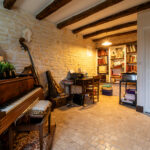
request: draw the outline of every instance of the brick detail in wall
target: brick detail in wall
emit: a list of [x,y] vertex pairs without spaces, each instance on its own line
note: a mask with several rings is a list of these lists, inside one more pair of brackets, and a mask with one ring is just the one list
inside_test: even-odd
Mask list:
[[[87,71],[89,75],[96,75],[96,51],[94,48],[95,46],[93,42],[89,40],[83,40],[82,36],[72,34],[72,32],[66,29],[59,30],[51,23],[47,20],[41,21],[36,20],[34,17],[21,11],[17,10],[13,11],[14,10],[7,10],[0,7],[0,53],[6,56],[7,60],[14,64],[17,72],[21,72],[25,66],[29,65],[30,63],[27,53],[21,50],[18,40],[21,36],[22,32],[25,28],[29,28],[32,30],[33,34],[32,38],[32,42],[28,44],[35,63],[36,68],[39,74],[42,85],[46,88],[47,86],[47,82],[45,74],[45,70],[50,70],[52,73],[55,79],[58,83],[67,76],[67,72],[71,69],[76,71],[79,67]],[[87,49],[93,55],[89,56],[87,54]]]

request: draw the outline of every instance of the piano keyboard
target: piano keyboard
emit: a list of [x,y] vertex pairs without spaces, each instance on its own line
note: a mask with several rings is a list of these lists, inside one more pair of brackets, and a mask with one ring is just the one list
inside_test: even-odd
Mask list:
[[15,101],[9,105],[5,107],[0,109],[0,112],[5,112],[6,114],[14,109],[19,105],[25,101],[27,99],[38,91],[40,91],[38,90],[42,88],[36,88],[36,89],[30,92],[24,96]]
[[22,117],[22,115],[32,108],[32,107],[39,99],[43,99],[44,97],[43,93],[43,89],[39,87],[40,88],[37,88],[33,90],[24,96],[20,98],[14,102],[11,103],[11,105],[9,105],[3,108],[0,108],[0,134],[6,130],[11,124],[17,120],[18,120],[18,118]]

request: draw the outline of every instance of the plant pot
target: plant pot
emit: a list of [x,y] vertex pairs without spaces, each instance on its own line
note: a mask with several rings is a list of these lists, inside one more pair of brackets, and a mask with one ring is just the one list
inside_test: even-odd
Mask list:
[[0,80],[4,79],[4,77],[3,73],[0,73]]
[[15,78],[16,76],[16,74],[14,70],[12,71],[11,72],[12,78]]
[[5,74],[6,72],[6,79],[7,79],[11,78],[10,73],[10,71],[6,71]]

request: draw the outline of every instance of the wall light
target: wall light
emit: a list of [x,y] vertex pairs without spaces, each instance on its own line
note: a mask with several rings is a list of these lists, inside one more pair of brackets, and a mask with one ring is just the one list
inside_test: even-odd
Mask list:
[[92,47],[91,46],[87,46],[87,56],[92,56]]
[[92,56],[92,54],[88,49],[87,52],[87,56]]

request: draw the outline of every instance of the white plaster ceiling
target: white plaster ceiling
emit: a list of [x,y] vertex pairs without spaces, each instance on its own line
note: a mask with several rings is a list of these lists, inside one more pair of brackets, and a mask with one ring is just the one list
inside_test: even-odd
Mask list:
[[[46,18],[47,19],[51,22],[55,24],[56,24],[71,17],[84,11],[96,5],[105,1],[106,0],[72,0],[72,1],[61,8]],[[101,19],[116,13],[127,9],[140,4],[150,1],[150,0],[123,0],[123,1],[115,5],[105,9],[90,16],[80,21],[66,27],[67,28],[71,30],[75,29],[79,27],[95,21],[99,19]],[[35,16],[44,8],[49,4],[55,0],[17,0],[17,1],[14,6],[15,8],[23,10]],[[124,23],[137,20],[137,14],[134,14],[129,16],[118,19],[114,21],[109,22],[95,27],[89,28],[80,32],[81,35],[89,33],[102,29],[107,28],[118,25],[122,23]],[[126,29],[122,29],[108,34],[111,34],[115,32],[123,32],[121,31]],[[134,27],[129,27],[131,28],[126,28],[127,31],[132,30],[130,29]],[[98,35],[98,37],[104,36],[103,33],[102,35]],[[4,0],[0,0],[1,3]],[[91,39],[95,38],[96,37],[92,37]]]
[[69,30],[70,28],[71,30],[87,24],[95,21],[106,17],[119,12],[127,9],[142,3],[149,1],[150,0],[123,0],[123,1],[117,4],[107,8],[88,17],[78,22],[68,26]]
[[95,27],[89,28],[80,32],[81,34],[85,34],[93,32],[99,30],[107,28],[114,26],[116,26],[120,24],[123,24],[129,22],[138,20],[137,19],[137,14],[132,14],[134,15],[128,15],[130,16],[120,18],[115,20],[116,21],[111,21],[108,23],[104,23],[106,24],[99,25]]

